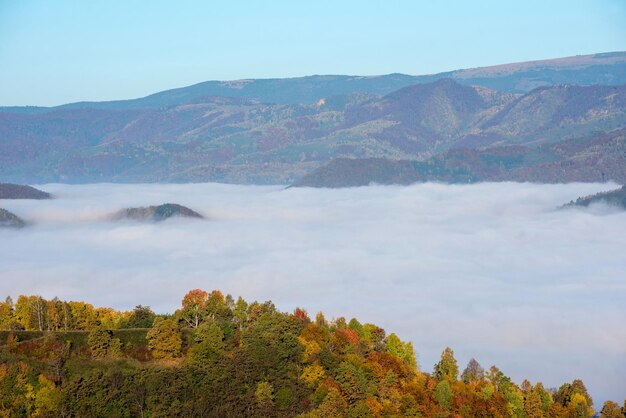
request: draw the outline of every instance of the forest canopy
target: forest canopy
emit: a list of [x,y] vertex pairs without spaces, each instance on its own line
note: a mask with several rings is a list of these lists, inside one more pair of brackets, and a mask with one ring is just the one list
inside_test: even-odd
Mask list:
[[[272,302],[249,302],[220,292],[195,289],[185,295],[178,310],[172,314],[157,315],[149,307],[140,305],[129,311],[95,307],[88,303],[21,295],[15,302],[9,297],[0,306],[0,416],[36,416],[40,417],[103,416],[311,417],[590,417],[594,415],[593,401],[581,379],[550,389],[526,379],[518,385],[495,366],[485,369],[473,358],[464,368],[459,366],[451,348],[445,347],[431,374],[418,368],[413,345],[375,325],[341,317],[329,321],[321,312],[313,318],[304,310],[299,308],[290,313],[279,312]],[[608,400],[601,409],[601,417],[626,417],[626,406]]]

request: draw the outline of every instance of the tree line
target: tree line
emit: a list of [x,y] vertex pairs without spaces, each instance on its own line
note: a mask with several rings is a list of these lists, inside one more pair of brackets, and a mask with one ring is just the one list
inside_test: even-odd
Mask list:
[[[217,417],[509,417],[524,418],[547,417],[594,417],[593,401],[582,381],[578,379],[555,388],[546,388],[539,382],[533,384],[526,379],[518,385],[495,366],[485,369],[473,358],[462,371],[451,348],[445,348],[430,374],[419,369],[412,344],[373,324],[340,318],[329,320],[320,312],[312,319],[305,310],[299,308],[290,313],[281,312],[270,302],[249,302],[217,291],[207,292],[196,288],[185,295],[179,309],[169,315],[157,315],[148,307],[139,305],[133,311],[123,312],[108,308],[96,308],[86,303],[44,299],[38,296],[20,296],[14,304],[9,298],[0,305],[0,324],[6,337],[0,351],[0,416],[73,417],[158,417],[162,416]],[[622,406],[608,400],[599,411],[602,418],[626,417],[626,400]]]

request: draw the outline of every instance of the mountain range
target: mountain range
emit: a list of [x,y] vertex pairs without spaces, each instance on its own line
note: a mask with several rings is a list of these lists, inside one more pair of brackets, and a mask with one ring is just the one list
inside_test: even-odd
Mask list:
[[[287,79],[212,81],[132,100],[74,103],[50,108],[32,107],[0,107],[0,180],[20,182],[158,182],[218,181],[238,183],[277,184],[294,183],[337,159],[365,159],[417,166],[448,167],[454,161],[471,166],[471,178],[507,178],[512,171],[529,179],[537,178],[537,166],[546,165],[546,181],[622,179],[624,170],[623,129],[626,124],[626,51],[462,70],[426,76],[394,74],[375,77],[339,76],[315,76]],[[493,153],[507,157],[502,163],[516,166],[485,177],[476,161],[489,161]],[[559,165],[582,165],[573,175],[560,173]],[[596,169],[589,164],[599,161],[612,160]]]

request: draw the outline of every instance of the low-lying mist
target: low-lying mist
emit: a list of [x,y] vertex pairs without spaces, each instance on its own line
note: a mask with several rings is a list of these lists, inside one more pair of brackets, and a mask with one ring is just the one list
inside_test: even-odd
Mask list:
[[[596,407],[609,398],[619,402],[626,393],[626,213],[606,207],[558,210],[559,205],[581,196],[618,187],[613,184],[544,185],[507,183],[472,185],[421,184],[408,187],[382,186],[337,190],[198,184],[174,185],[38,185],[57,198],[47,201],[0,200],[0,205],[32,224],[22,230],[0,230],[0,296],[26,294],[86,301],[101,306],[129,309],[138,304],[149,305],[157,312],[174,312],[185,292],[193,288],[216,289],[250,300],[272,300],[283,312],[301,305],[313,315],[321,309],[329,317],[344,316],[372,322],[413,342],[423,371],[431,371],[445,345],[454,348],[461,370],[472,356],[486,368],[495,363],[518,383],[525,377],[550,387],[581,377],[595,397]],[[174,219],[156,223],[106,220],[108,216],[122,208],[179,202],[209,219]]]

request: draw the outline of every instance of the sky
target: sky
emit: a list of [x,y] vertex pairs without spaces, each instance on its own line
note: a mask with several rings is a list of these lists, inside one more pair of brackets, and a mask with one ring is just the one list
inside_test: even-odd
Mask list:
[[[189,289],[219,290],[249,300],[272,300],[282,312],[304,307],[312,316],[321,310],[330,318],[342,316],[376,324],[414,344],[422,370],[430,372],[446,345],[453,348],[462,370],[472,356],[487,368],[494,364],[519,384],[525,378],[552,388],[581,377],[598,407],[608,398],[621,404],[626,392],[626,286],[624,282],[626,237],[626,212],[604,206],[559,211],[558,206],[581,196],[618,187],[614,184],[571,184],[488,183],[453,185],[427,183],[410,186],[376,186],[346,189],[318,189],[210,184],[130,185],[44,185],[38,187],[55,195],[53,200],[0,200],[0,205],[32,223],[22,230],[0,230],[0,242],[11,242],[0,252],[1,297],[36,294],[128,310],[141,303],[161,313],[173,312]],[[205,215],[208,220],[176,219],[157,224],[107,221],[108,216],[125,207],[165,203],[180,203]]]
[[52,105],[85,100],[96,101],[142,97],[151,93],[204,81],[302,76],[316,74],[376,75],[397,72],[418,75],[471,67],[603,52],[626,50],[626,2],[622,0],[542,0],[508,1],[497,0],[399,1],[327,0],[305,1],[282,0],[270,1],[150,1],[116,0],[97,2],[78,0],[0,0],[0,105]]

